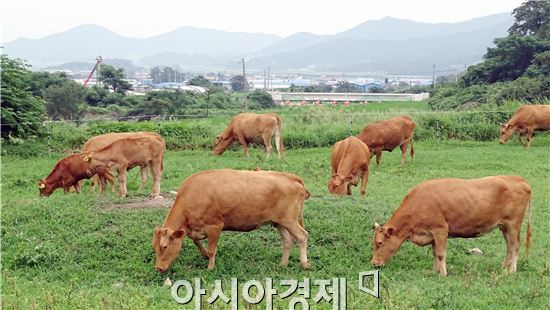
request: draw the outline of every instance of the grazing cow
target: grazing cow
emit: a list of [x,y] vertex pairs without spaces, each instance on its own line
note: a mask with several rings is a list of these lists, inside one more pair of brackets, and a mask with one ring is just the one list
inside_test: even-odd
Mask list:
[[401,163],[402,167],[405,162],[407,147],[410,142],[411,148],[410,153],[412,162],[414,158],[413,134],[416,124],[409,116],[398,116],[387,120],[379,121],[366,126],[357,137],[369,147],[372,156],[376,155],[377,165],[379,168],[382,151],[393,151],[396,147],[400,146],[402,152]]
[[259,137],[262,137],[266,150],[268,159],[272,150],[271,140],[274,136],[277,152],[280,159],[283,155],[282,126],[282,120],[277,114],[273,113],[264,114],[246,113],[240,113],[232,118],[231,122],[227,127],[217,138],[215,142],[214,155],[221,155],[230,145],[236,139],[243,145],[244,153],[247,157],[249,156],[248,147],[248,143]]
[[[519,133],[519,140],[524,147],[530,147],[533,131],[541,131],[550,130],[550,105],[523,105],[517,109],[517,110],[510,120],[505,124],[500,124],[500,138],[499,140],[500,144],[504,144],[516,131]],[[524,138],[527,137],[527,143],[524,142],[522,138]]]
[[474,238],[485,234],[498,227],[502,232],[507,245],[507,253],[502,265],[510,272],[515,272],[520,243],[520,237],[521,225],[528,210],[528,219],[526,243],[526,255],[527,257],[531,241],[531,227],[530,223],[531,203],[531,187],[523,178],[516,176],[492,176],[479,179],[466,180],[460,179],[439,179],[426,181],[411,189],[399,207],[387,223],[382,226],[375,224],[374,241],[374,251],[371,263],[380,267],[394,255],[405,240],[409,240],[420,246],[431,244],[434,257],[434,270],[439,271],[440,275],[446,276],[446,243],[448,238]]
[[114,169],[118,172],[119,186],[119,195],[124,198],[127,194],[126,183],[126,171],[137,166],[143,167],[150,166],[154,177],[151,196],[154,198],[160,196],[160,187],[163,165],[163,157],[166,147],[164,139],[159,135],[152,133],[147,135],[123,138],[113,142],[103,148],[85,153],[84,160],[90,162],[91,167],[102,166],[106,166]]
[[[307,259],[307,242],[308,234],[304,227],[303,216],[304,200],[309,197],[309,193],[300,177],[293,174],[274,171],[244,171],[223,169],[205,171],[192,175],[183,181],[163,226],[154,230],[152,245],[156,253],[156,270],[160,272],[166,271],[179,253],[185,236],[192,239],[202,255],[209,260],[208,267],[209,271],[215,267],[215,259],[219,237],[223,230],[248,232],[254,230],[265,224],[271,224],[279,231],[284,249],[280,265],[287,266],[293,240],[297,240],[300,250],[300,263],[305,270],[309,267]],[[200,241],[204,239],[208,240],[208,249],[204,248]]]
[[97,174],[101,176],[101,190],[104,191],[106,186],[104,180],[114,178],[106,167],[102,166],[91,167],[90,164],[82,160],[82,154],[75,154],[62,159],[58,162],[48,176],[44,180],[40,180],[38,184],[39,191],[41,196],[49,196],[58,188],[63,188],[65,193],[69,192],[70,188],[74,186],[75,192],[80,193],[80,187],[79,180],[88,179],[93,175]]
[[362,141],[357,138],[352,136],[338,142],[333,146],[331,163],[332,165],[332,176],[328,186],[329,192],[339,195],[351,195],[351,185],[357,186],[359,179],[362,179],[361,191],[361,195],[365,195],[368,178],[370,161],[371,155],[368,147]]
[[[82,151],[84,153],[103,148],[117,140],[130,137],[149,136],[156,136],[157,134],[149,132],[125,132],[121,133],[109,133],[93,137],[88,140],[84,145]],[[147,166],[140,166],[141,177],[141,181],[140,185],[139,190],[143,189],[148,177],[147,170]],[[98,179],[98,175],[94,175],[91,179],[91,186],[90,190],[94,191],[96,186],[100,180]],[[114,192],[114,177],[108,180],[110,184],[111,191]]]

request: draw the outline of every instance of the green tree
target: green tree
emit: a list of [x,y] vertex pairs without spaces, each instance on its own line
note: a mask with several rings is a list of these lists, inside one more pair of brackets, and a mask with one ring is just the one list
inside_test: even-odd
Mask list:
[[56,119],[77,120],[81,118],[85,110],[83,106],[85,88],[81,85],[78,84],[73,81],[68,81],[59,86],[53,85],[45,89],[45,96],[47,100],[46,110],[51,118]]
[[188,85],[199,86],[207,88],[211,88],[212,84],[208,79],[204,78],[204,76],[200,75],[197,76],[192,78],[188,81]]
[[104,100],[105,102],[105,98],[109,95],[109,91],[106,89],[96,85],[94,86],[86,89],[85,96],[84,94],[84,99],[87,104],[91,106],[100,106],[105,105]]
[[250,102],[251,107],[266,108],[270,108],[275,107],[275,104],[270,94],[264,91],[260,90],[256,90],[248,94],[248,98]]
[[128,82],[124,80],[124,70],[121,68],[117,69],[112,66],[103,64],[100,69],[100,74],[99,81],[103,83],[105,87],[110,88],[114,91],[119,93],[124,94],[129,90],[131,90],[131,86]]
[[11,59],[6,55],[1,55],[1,124],[1,135],[4,139],[10,136],[20,138],[27,138],[33,135],[39,134],[43,129],[42,123],[45,117],[44,106],[44,102],[41,98],[34,96],[28,86],[31,82],[31,73],[28,69],[30,66],[20,59]]
[[230,78],[231,86],[231,87],[233,91],[240,91],[244,90],[244,87],[247,82],[245,80],[243,75],[235,75]]
[[495,40],[496,47],[488,49],[484,62],[470,67],[462,78],[462,82],[467,86],[483,83],[492,83],[500,81],[507,81],[514,80],[523,75],[532,62],[536,54],[546,51],[550,49],[550,40],[542,40],[534,36],[511,35],[504,38],[500,38]]
[[550,38],[550,2],[546,1],[527,1],[512,11],[515,18],[515,22],[509,29],[509,33],[523,36],[532,35],[536,35],[542,38]]
[[44,98],[44,91],[49,87],[53,85],[61,86],[65,82],[70,80],[64,72],[59,73],[39,72],[31,72],[30,77],[31,78],[29,86],[31,91],[33,95],[38,96]]

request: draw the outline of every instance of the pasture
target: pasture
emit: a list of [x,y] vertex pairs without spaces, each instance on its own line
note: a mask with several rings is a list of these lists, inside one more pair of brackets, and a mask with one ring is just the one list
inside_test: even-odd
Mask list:
[[[269,226],[247,233],[223,232],[219,243],[215,271],[206,271],[207,263],[190,240],[186,240],[179,256],[164,275],[153,270],[155,257],[151,244],[153,229],[163,223],[168,208],[120,208],[121,203],[147,201],[152,179],[144,190],[138,192],[139,173],[137,168],[128,173],[128,198],[122,200],[111,193],[104,195],[88,192],[87,185],[82,194],[64,194],[60,189],[48,198],[38,198],[37,182],[48,174],[61,155],[20,157],[11,155],[2,155],[2,204],[1,208],[2,260],[2,309],[50,308],[55,309],[104,308],[182,308],[172,300],[169,288],[162,286],[168,276],[171,280],[200,278],[207,294],[201,298],[203,309],[224,309],[230,307],[219,300],[212,306],[205,301],[213,291],[215,279],[221,279],[229,295],[230,278],[238,278],[240,285],[253,278],[265,284],[265,278],[272,278],[276,288],[281,289],[280,280],[309,278],[313,281],[342,277],[347,279],[347,309],[382,308],[546,308],[550,299],[550,235],[548,224],[550,220],[550,135],[537,135],[530,150],[524,149],[515,139],[502,146],[495,140],[486,142],[426,139],[415,142],[415,163],[407,159],[404,167],[399,166],[400,152],[383,153],[381,169],[372,163],[366,197],[360,197],[358,187],[352,187],[353,196],[337,197],[328,193],[327,186],[330,174],[330,147],[293,147],[286,151],[284,160],[264,159],[263,149],[251,149],[251,158],[242,157],[242,148],[236,147],[217,158],[207,149],[170,151],[166,152],[161,190],[167,198],[187,176],[202,170],[220,168],[277,170],[295,173],[303,178],[312,196],[305,202],[305,226],[309,233],[308,253],[311,269],[304,272],[299,263],[297,245],[293,247],[288,268],[280,267],[281,245],[278,233]],[[522,175],[533,187],[533,246],[528,260],[524,258],[525,222],[522,228],[518,273],[508,275],[500,266],[505,254],[505,242],[499,230],[477,239],[450,239],[447,246],[448,277],[442,278],[432,270],[433,255],[430,247],[420,247],[406,242],[392,260],[380,269],[380,299],[374,298],[358,289],[358,273],[371,270],[373,224],[386,222],[411,187],[427,179],[449,177],[474,178],[500,174]],[[378,111],[392,112],[425,110],[425,103],[412,105],[380,105]],[[301,119],[298,115],[284,130],[297,129],[298,133],[315,138],[315,132],[299,132]],[[291,297],[299,297],[297,292],[286,299],[274,298],[274,309],[286,308]],[[212,118],[210,125],[215,133],[228,122],[226,118]],[[331,309],[333,305],[323,300],[318,305],[310,300],[311,309]],[[259,306],[247,304],[240,294],[239,303],[244,308],[265,309],[265,299]],[[467,250],[476,247],[483,251],[483,256],[471,256]],[[282,111],[281,116],[297,114],[298,109]],[[312,298],[319,288],[311,285]],[[355,113],[367,108],[354,107]],[[193,308],[193,301],[183,308]],[[362,125],[354,123],[353,131]]]

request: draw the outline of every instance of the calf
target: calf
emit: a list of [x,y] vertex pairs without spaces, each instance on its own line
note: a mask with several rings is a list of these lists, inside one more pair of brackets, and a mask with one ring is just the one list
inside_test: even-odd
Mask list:
[[119,195],[124,198],[127,194],[126,183],[126,171],[137,166],[141,167],[150,166],[154,177],[151,196],[152,198],[160,196],[160,187],[163,165],[163,157],[166,147],[164,139],[156,134],[151,134],[146,136],[130,137],[120,139],[108,145],[101,149],[85,153],[84,160],[89,161],[91,167],[104,166],[110,167],[117,170],[119,182]]
[[531,241],[531,227],[530,223],[531,201],[531,187],[523,178],[516,176],[493,176],[479,179],[468,180],[456,179],[439,179],[427,181],[411,189],[399,207],[387,223],[382,226],[375,224],[374,241],[374,251],[371,263],[380,267],[394,255],[405,240],[409,240],[418,245],[423,246],[431,244],[434,256],[434,270],[439,271],[440,275],[446,276],[446,244],[448,238],[474,238],[485,234],[498,227],[503,233],[507,246],[507,252],[502,266],[511,272],[515,272],[520,243],[520,236],[521,224],[528,209],[528,219],[526,243],[526,255],[527,257]]
[[398,116],[387,120],[385,120],[369,124],[365,127],[357,137],[368,146],[372,156],[376,155],[377,165],[379,168],[382,151],[391,151],[399,146],[402,152],[401,161],[401,167],[405,163],[407,149],[409,142],[411,145],[410,153],[412,162],[414,158],[413,132],[417,124],[408,116]]
[[101,190],[104,191],[106,186],[104,179],[114,179],[106,167],[102,166],[91,167],[90,164],[82,160],[83,154],[75,154],[62,159],[58,162],[48,176],[44,180],[40,180],[38,184],[39,191],[41,196],[49,196],[58,188],[63,188],[65,193],[68,193],[70,188],[74,186],[75,192],[80,193],[80,187],[79,180],[88,179],[97,173],[97,174],[101,176]]
[[214,155],[221,155],[232,143],[236,139],[240,142],[243,147],[245,156],[249,157],[248,147],[248,143],[259,137],[262,137],[266,150],[268,159],[272,150],[272,139],[274,136],[279,159],[283,157],[282,124],[282,120],[277,114],[273,113],[266,114],[244,113],[240,113],[232,118],[231,122],[223,132],[216,139],[214,150]]
[[362,179],[361,191],[361,195],[365,195],[369,172],[369,167],[371,155],[368,147],[362,141],[355,137],[349,137],[344,140],[338,142],[333,146],[331,163],[332,165],[332,176],[328,186],[329,192],[339,195],[351,195],[351,185],[357,186],[359,179]]
[[[145,132],[123,132],[121,133],[108,133],[93,137],[86,141],[82,149],[82,152],[85,153],[103,148],[116,141],[124,138],[128,138],[144,136],[157,136],[157,133]],[[140,167],[141,177],[141,181],[139,189],[142,190],[147,180],[147,166]],[[94,191],[95,187],[100,180],[98,179],[98,175],[94,175],[91,179],[91,186],[90,190]],[[108,180],[110,184],[111,191],[114,192],[114,177]]]
[[[510,120],[505,124],[500,124],[500,136],[499,140],[500,144],[504,144],[516,131],[519,133],[519,139],[524,147],[530,147],[532,136],[534,131],[541,131],[550,130],[550,105],[523,105],[517,109],[517,110]],[[526,144],[522,139],[526,137],[527,141]]]
[[[244,171],[224,169],[200,172],[185,179],[181,185],[163,226],[154,230],[152,245],[156,253],[156,271],[165,272],[179,253],[185,236],[191,238],[204,258],[209,258],[208,269],[214,269],[218,241],[222,230],[250,232],[265,224],[272,224],[278,231],[282,239],[283,249],[281,264],[287,266],[293,240],[297,240],[300,250],[300,261],[303,268],[308,269],[307,252],[307,243],[308,233],[304,228],[303,213],[303,201],[309,197],[309,193],[300,177],[287,173],[272,171]],[[199,240],[208,239],[208,249],[204,248]]]

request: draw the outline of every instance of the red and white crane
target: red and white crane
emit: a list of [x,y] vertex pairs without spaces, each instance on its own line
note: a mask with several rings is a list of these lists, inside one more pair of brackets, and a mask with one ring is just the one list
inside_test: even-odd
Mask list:
[[99,68],[102,62],[102,58],[103,57],[99,56],[96,58],[96,62],[92,70],[84,82],[83,86],[84,84],[85,88],[91,78],[94,72],[97,71],[99,74]]

